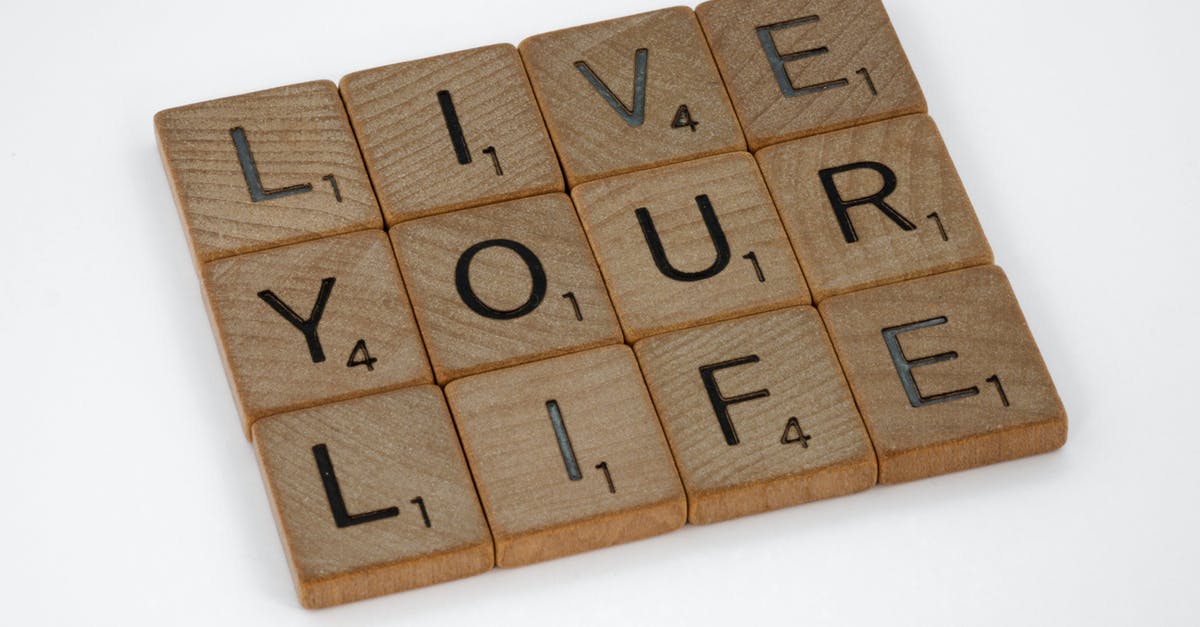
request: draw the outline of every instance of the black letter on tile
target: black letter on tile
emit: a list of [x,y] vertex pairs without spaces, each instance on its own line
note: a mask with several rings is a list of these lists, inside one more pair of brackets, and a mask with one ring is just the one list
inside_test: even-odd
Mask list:
[[318,296],[308,319],[303,319],[291,308],[280,299],[270,290],[259,291],[258,296],[295,327],[302,332],[307,343],[313,363],[321,363],[326,359],[318,337],[317,328],[336,280],[330,277],[322,280]]
[[[455,283],[460,298],[471,310],[484,317],[500,320],[505,320],[519,318],[535,310],[544,299],[547,288],[547,278],[543,267],[539,259],[529,248],[515,241],[504,239],[494,239],[475,244],[465,251],[458,260],[455,271]],[[482,302],[474,292],[470,283],[470,266],[475,256],[483,250],[492,247],[499,247],[508,249],[518,254],[527,266],[532,280],[531,292],[526,302],[521,306],[511,310],[501,310],[495,309]]]
[[700,366],[699,370],[702,380],[726,441],[729,446],[736,445],[740,442],[727,408],[731,405],[767,397],[771,394],[768,389],[764,389],[728,398],[722,395],[715,379],[715,373],[720,370],[759,362],[759,358],[756,354],[711,365]]
[[948,320],[945,316],[883,329],[882,334],[911,406],[915,408],[937,403],[971,397],[979,394],[978,386],[927,396],[922,395],[912,374],[914,368],[957,359],[958,354],[953,351],[911,360],[907,359],[897,337],[902,333],[946,324]]
[[459,164],[464,165],[472,163],[472,158],[469,147],[464,135],[450,92],[443,90],[436,93],[447,129]]
[[345,528],[351,526],[399,516],[399,508],[395,506],[374,511],[358,514],[349,514],[339,486],[326,444],[319,444],[314,446],[312,450],[334,519],[337,528]]
[[[821,170],[819,175],[847,244],[857,242],[859,238],[848,212],[853,207],[869,204],[873,205],[905,231],[916,230],[917,226],[885,202],[886,198],[896,190],[897,180],[895,173],[885,165],[875,162],[859,162]],[[883,187],[876,193],[861,198],[846,200],[842,198],[834,180],[836,175],[855,170],[873,170],[883,178]]]
[[780,88],[785,97],[793,97],[811,94],[848,85],[848,79],[844,78],[818,83],[799,88],[795,86],[787,72],[786,64],[806,58],[827,54],[830,50],[825,46],[781,55],[773,37],[774,32],[817,22],[820,17],[813,15],[797,19],[760,27],[756,29],[762,47],[772,68]]
[[584,60],[576,62],[575,66],[613,109],[631,127],[639,127],[644,123],[645,117],[646,85],[648,57],[648,49],[642,48],[635,52],[634,103],[632,108],[627,107],[613,92],[593,71]]
[[244,129],[240,127],[234,127],[230,132],[239,160],[243,174],[249,190],[252,201],[257,202],[276,199],[296,194],[310,192],[313,188],[311,184],[306,183],[273,190],[264,189],[261,178]]
[[667,258],[664,248],[652,218],[646,208],[640,208],[634,211],[656,267],[667,277],[680,282],[693,282],[710,278],[721,272],[729,263],[731,256],[729,244],[711,203],[707,195],[699,195],[695,199],[716,252],[716,257],[709,267],[701,271],[687,272],[676,269]]

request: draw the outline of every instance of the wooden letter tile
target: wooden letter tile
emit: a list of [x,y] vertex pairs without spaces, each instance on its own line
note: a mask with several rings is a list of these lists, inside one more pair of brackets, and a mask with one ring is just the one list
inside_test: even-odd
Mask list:
[[612,346],[482,374],[452,382],[446,392],[496,544],[496,563],[503,567],[522,565],[664,533],[683,526],[686,516],[686,500],[674,464],[632,352],[627,346]]
[[880,483],[896,483],[1050,451],[1063,446],[1068,431],[1065,411],[1005,276],[996,266],[983,266],[834,297],[819,306],[878,455]]
[[522,42],[520,49],[570,186],[619,173],[720,153],[745,149],[744,139],[694,12],[682,6],[534,36]]
[[611,293],[627,339],[631,342],[651,334],[810,301],[808,290],[770,197],[751,155],[737,153],[615,177],[583,185],[573,191],[579,212]]
[[327,80],[284,87],[162,111],[154,118],[159,146],[192,249],[198,263],[272,247],[381,226],[380,213],[352,131],[336,87]]
[[430,369],[386,235],[381,231],[364,231],[212,262],[204,267],[203,274],[211,315],[247,432],[254,421],[268,415],[408,385],[432,382]]
[[311,608],[325,607],[478,574],[492,568],[494,547],[441,390],[433,386],[421,386],[280,415],[254,423],[254,444],[302,605]]
[[816,309],[798,307],[666,334],[642,340],[635,347],[688,496],[688,522],[704,524],[864,490],[876,484],[875,454]]
[[700,5],[697,11],[751,148],[755,150],[770,144],[906,114],[925,112],[926,106],[921,90],[880,0],[714,0]]
[[791,142],[761,150],[757,156],[816,301],[851,291],[992,262],[993,255],[935,124],[927,115],[913,115]]
[[563,176],[516,48],[507,43],[358,72],[342,78],[341,89],[388,224],[437,213],[563,190]]
[[553,194],[425,218],[395,226],[391,232],[400,267],[412,296],[414,308],[438,382],[493,369],[622,341],[620,329],[601,277],[569,198],[563,194]]

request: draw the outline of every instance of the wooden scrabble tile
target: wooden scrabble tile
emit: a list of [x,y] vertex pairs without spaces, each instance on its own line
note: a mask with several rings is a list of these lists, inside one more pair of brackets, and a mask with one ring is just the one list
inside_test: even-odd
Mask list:
[[631,350],[625,346],[610,346],[474,376],[449,383],[446,392],[495,541],[497,565],[505,567],[522,565],[664,533],[683,526],[686,516],[686,500],[672,458]]
[[268,418],[253,425],[255,448],[302,605],[311,608],[325,607],[478,574],[492,568],[494,547],[441,390],[434,386],[423,386],[326,405]]
[[699,5],[697,12],[752,150],[778,142],[927,110],[922,92],[880,0],[715,0]]
[[534,36],[521,43],[520,50],[570,186],[598,178],[714,154],[746,149],[742,133],[694,13],[686,7],[676,7]]
[[820,318],[812,307],[796,307],[652,337],[638,342],[635,348],[687,494],[689,523],[704,524],[864,490],[876,484],[876,462],[872,447]]
[[439,383],[487,370],[623,341],[620,329],[599,272],[569,198],[564,194],[553,194],[429,217],[395,226],[390,234]]
[[936,126],[927,115],[913,115],[772,146],[756,154],[816,301],[851,291],[992,262],[992,252]]
[[155,117],[155,127],[162,156],[195,257],[200,263],[228,256],[370,228],[381,228],[382,220],[360,153],[336,87],[329,81],[314,81],[161,111]]
[[366,231],[215,261],[202,268],[210,312],[247,433],[253,421],[268,415],[403,386],[432,382],[429,366],[386,235],[381,231]]
[[341,79],[341,89],[388,224],[446,211],[564,190],[562,173],[518,53],[513,45],[502,44],[353,73]]
[[1003,271],[994,266],[983,266],[834,297],[819,306],[877,452],[880,483],[896,483],[1055,450],[1065,443],[1067,428],[1065,411]]
[[579,213],[611,293],[627,339],[631,341],[666,331],[785,306],[810,303],[808,290],[768,192],[752,157],[743,152],[609,178],[580,186],[573,191]]

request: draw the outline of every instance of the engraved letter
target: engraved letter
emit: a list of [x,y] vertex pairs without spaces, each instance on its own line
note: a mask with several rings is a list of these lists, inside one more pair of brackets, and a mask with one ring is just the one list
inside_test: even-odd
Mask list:
[[338,528],[345,528],[351,526],[399,516],[399,508],[394,506],[387,508],[359,514],[349,514],[338,483],[326,444],[319,444],[311,448],[322,480],[335,523]]
[[898,337],[902,333],[941,325],[949,322],[945,316],[884,329],[882,334],[911,406],[917,408],[932,404],[970,397],[980,394],[977,386],[928,396],[922,395],[912,374],[914,368],[957,359],[958,354],[953,351],[911,360],[905,356]]
[[627,107],[613,92],[593,71],[584,60],[576,62],[575,66],[613,109],[631,127],[639,127],[644,123],[645,115],[646,87],[648,55],[648,49],[642,48],[635,52],[634,103],[632,108]]
[[667,277],[680,282],[694,282],[713,277],[722,271],[729,263],[731,256],[730,246],[710,201],[707,195],[699,195],[695,199],[715,249],[716,256],[712,264],[704,270],[692,272],[678,270],[668,260],[662,243],[651,216],[646,208],[640,208],[634,211],[656,267]]
[[[500,320],[516,319],[533,311],[542,303],[547,290],[547,278],[543,267],[538,257],[528,248],[520,243],[505,239],[494,239],[475,244],[464,252],[458,260],[455,271],[455,283],[460,298],[471,310],[484,317]],[[493,308],[482,302],[473,290],[470,281],[470,266],[475,256],[481,251],[492,247],[499,247],[508,249],[516,253],[527,266],[532,279],[531,292],[526,302],[517,308],[510,310],[501,310]]]
[[720,370],[759,362],[759,358],[756,354],[711,365],[700,366],[699,370],[702,380],[728,446],[739,444],[739,439],[727,408],[731,405],[767,397],[771,394],[768,389],[763,389],[745,394],[727,398],[722,395],[715,378],[715,373]]
[[308,319],[302,319],[296,312],[269,290],[259,291],[258,296],[302,333],[307,343],[313,363],[320,363],[324,361],[325,357],[317,332],[317,328],[336,280],[330,277],[322,280],[318,296]]
[[785,54],[781,54],[774,40],[773,32],[788,29],[819,21],[819,16],[813,15],[797,19],[760,27],[756,29],[762,47],[772,68],[780,88],[785,97],[793,97],[811,94],[848,85],[848,79],[844,78],[817,83],[797,88],[788,74],[786,64],[806,58],[827,54],[830,50],[825,46]]
[[[867,204],[873,205],[905,231],[912,231],[918,227],[886,203],[885,199],[896,190],[897,179],[893,171],[885,165],[875,162],[859,162],[822,170],[819,175],[846,242],[855,243],[859,239],[852,221],[847,210],[854,207]],[[860,198],[847,200],[842,198],[834,180],[835,175],[855,170],[871,170],[876,172],[883,178],[883,187],[876,193]]]
[[239,160],[243,174],[249,190],[252,201],[257,202],[276,199],[288,196],[312,191],[312,185],[307,183],[271,190],[264,189],[260,175],[244,129],[240,127],[234,127],[230,132]]

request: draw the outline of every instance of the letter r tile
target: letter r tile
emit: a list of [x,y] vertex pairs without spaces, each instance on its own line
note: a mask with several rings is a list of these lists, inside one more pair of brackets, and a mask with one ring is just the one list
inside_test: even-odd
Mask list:
[[873,450],[833,350],[815,308],[796,307],[656,336],[638,342],[635,348],[688,495],[689,523],[704,524],[864,490],[876,484],[876,464]]
[[771,146],[756,155],[816,301],[833,295],[992,262],[992,252],[934,121],[924,114],[902,117]]
[[688,7],[676,7],[534,36],[521,43],[520,50],[570,186],[616,174],[745,148],[744,138],[694,13]]
[[352,131],[336,87],[329,81],[314,81],[165,110],[155,116],[155,127],[165,166],[197,265],[216,259],[329,236],[382,226],[379,209]]
[[210,313],[247,433],[252,423],[263,417],[331,401],[432,381],[429,365],[386,234],[381,231],[364,231],[215,261],[203,267],[202,272]]
[[779,142],[927,110],[921,90],[880,0],[713,0],[700,5],[697,11],[752,151]]
[[1063,446],[1067,433],[1066,413],[1004,273],[997,266],[982,266],[837,296],[818,305],[878,455],[880,483],[896,483],[1050,451]]
[[388,224],[448,211],[564,190],[562,174],[518,52],[514,46],[506,43],[352,73],[341,80],[341,90]]
[[308,608],[325,607],[478,574],[493,567],[493,550],[490,534],[441,390],[430,385],[373,395],[274,416],[253,424],[254,444],[301,603]]

